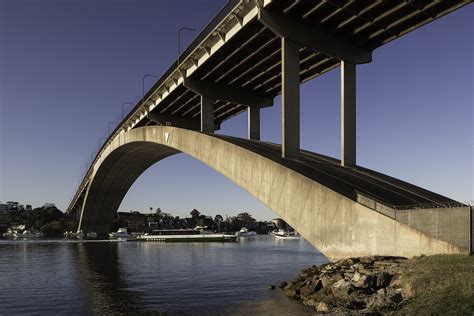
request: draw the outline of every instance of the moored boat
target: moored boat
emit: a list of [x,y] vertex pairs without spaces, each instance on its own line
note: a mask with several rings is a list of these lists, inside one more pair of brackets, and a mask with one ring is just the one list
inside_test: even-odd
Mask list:
[[88,232],[87,234],[86,232],[86,237],[89,238],[93,239],[96,238],[98,237],[96,236],[98,236],[96,232]]
[[152,232],[139,236],[136,240],[145,241],[175,242],[228,242],[235,241],[237,237],[236,235],[231,235],[215,233],[207,231],[200,229],[171,229],[169,230],[153,230]]
[[302,237],[295,231],[287,231],[280,229],[280,230],[272,232],[272,235],[278,239],[299,239]]
[[9,229],[8,228],[7,232],[3,233],[3,237],[6,238],[11,238],[15,237],[16,231]]
[[76,232],[70,231],[66,231],[63,235],[68,238],[76,238],[81,239],[85,237],[87,235],[81,230],[80,230]]
[[40,238],[44,236],[44,234],[40,232],[34,233],[28,230],[25,230],[21,233],[15,232],[13,235],[13,237],[18,238]]
[[119,239],[127,239],[134,238],[134,236],[128,233],[127,228],[119,228],[117,232],[115,232],[109,233],[109,237]]
[[238,233],[237,231],[236,235],[239,237],[251,237],[256,235],[256,232],[252,231],[249,231],[246,227],[242,227]]

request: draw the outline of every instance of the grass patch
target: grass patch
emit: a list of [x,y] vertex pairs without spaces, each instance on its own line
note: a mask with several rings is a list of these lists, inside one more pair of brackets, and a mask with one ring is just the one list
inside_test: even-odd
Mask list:
[[403,273],[404,283],[408,286],[407,290],[415,295],[402,309],[398,310],[395,314],[444,315],[474,315],[474,256],[458,255],[437,255],[435,256],[425,256],[414,258],[409,266],[408,270]]

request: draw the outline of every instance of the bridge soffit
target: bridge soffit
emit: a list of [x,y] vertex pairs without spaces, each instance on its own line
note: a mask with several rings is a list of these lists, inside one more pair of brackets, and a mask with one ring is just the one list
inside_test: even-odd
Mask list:
[[323,30],[315,26],[309,25],[281,14],[270,11],[259,5],[258,12],[258,20],[275,34],[280,37],[297,43],[303,47],[309,48],[319,52],[325,55],[356,64],[372,62],[372,53],[369,51],[342,40],[336,38],[328,34]]
[[197,80],[189,78],[185,78],[183,82],[183,86],[199,95],[215,100],[220,100],[243,105],[254,108],[261,108],[268,107],[273,105],[273,97],[256,94],[248,90],[217,83],[201,80]]

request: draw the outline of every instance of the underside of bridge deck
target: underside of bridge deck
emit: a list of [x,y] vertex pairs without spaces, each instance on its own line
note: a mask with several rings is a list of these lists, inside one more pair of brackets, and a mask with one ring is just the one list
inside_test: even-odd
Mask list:
[[[301,232],[310,242],[328,255],[385,254],[413,255],[424,253],[466,252],[468,241],[472,237],[471,212],[466,206],[434,193],[356,165],[356,64],[371,62],[373,50],[469,3],[464,0],[443,1],[429,0],[394,1],[282,0],[230,0],[169,69],[117,127],[103,145],[70,203],[69,210],[81,208],[81,227],[88,231],[106,232],[127,190],[137,177],[153,163],[179,152],[185,152],[216,169],[250,192]],[[300,150],[300,84],[325,73],[340,66],[341,80],[341,159],[330,158]],[[282,100],[281,127],[283,132],[281,145],[259,142],[261,108],[273,105],[273,99],[281,94]],[[214,135],[220,124],[244,111],[248,112],[248,140]],[[165,130],[168,134],[167,139],[162,138]]]

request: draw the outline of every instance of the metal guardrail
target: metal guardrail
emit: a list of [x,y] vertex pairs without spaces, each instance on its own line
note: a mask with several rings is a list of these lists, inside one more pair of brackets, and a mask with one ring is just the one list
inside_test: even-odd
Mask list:
[[361,204],[377,211],[394,219],[395,219],[396,215],[396,211],[401,210],[409,210],[437,208],[444,208],[465,207],[466,205],[462,203],[458,202],[449,203],[421,203],[410,205],[405,205],[399,206],[391,204],[376,198],[365,193],[362,193],[356,190],[356,201]]

